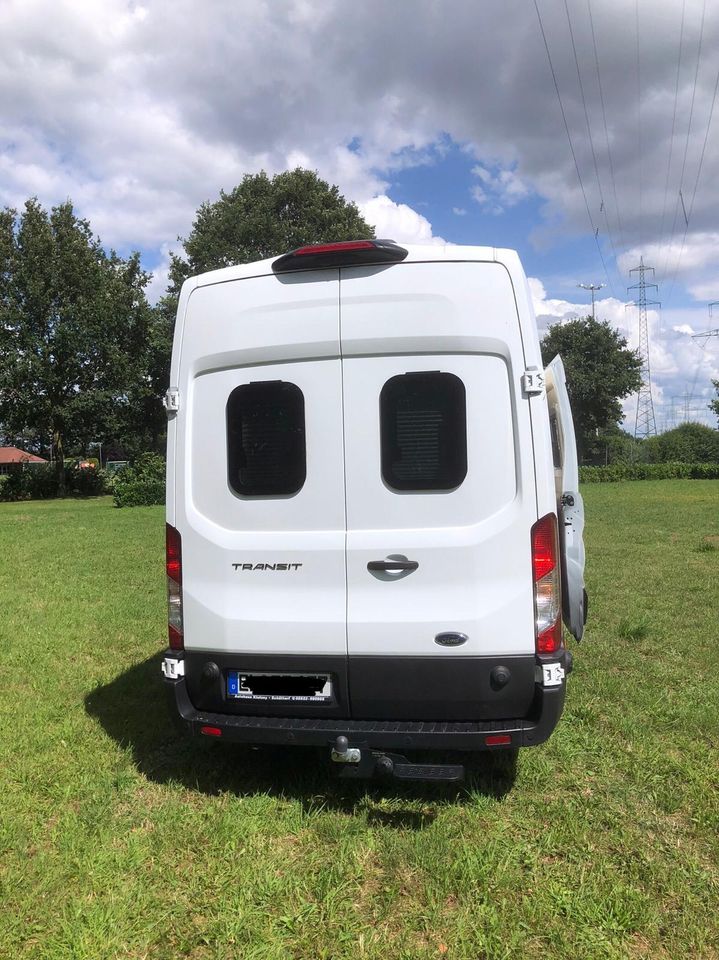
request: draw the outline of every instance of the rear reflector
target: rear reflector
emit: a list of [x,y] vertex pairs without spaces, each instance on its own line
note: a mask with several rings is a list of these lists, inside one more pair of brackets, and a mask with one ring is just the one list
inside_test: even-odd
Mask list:
[[303,246],[287,253],[273,262],[272,268],[275,273],[283,273],[304,270],[356,265],[390,263],[400,262],[407,257],[408,251],[391,240],[356,240]]
[[212,726],[202,726],[200,731],[202,735],[217,737],[222,737],[222,732],[221,728],[216,727]]
[[485,737],[485,745],[490,746],[511,744],[511,735],[507,734],[498,734],[494,735],[489,735]]
[[535,645],[537,653],[554,653],[562,647],[561,605],[558,535],[556,514],[551,513],[539,520],[532,528],[532,563],[534,587],[535,625]]

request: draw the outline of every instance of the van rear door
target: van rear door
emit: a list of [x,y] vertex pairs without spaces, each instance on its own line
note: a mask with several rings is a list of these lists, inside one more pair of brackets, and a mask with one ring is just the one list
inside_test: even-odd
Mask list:
[[582,496],[579,492],[578,463],[575,434],[563,363],[560,356],[556,356],[545,369],[545,377],[555,469],[555,482],[558,504],[559,531],[562,573],[563,618],[567,628],[577,641],[582,639],[586,617],[587,600],[584,581],[585,551],[583,538],[584,522],[584,508]]
[[343,674],[346,655],[345,513],[339,339],[338,270],[322,270],[284,276],[259,276],[202,286],[191,292],[181,348],[177,460],[177,526],[182,536],[185,646],[189,652],[213,652],[218,663],[241,667],[267,654],[275,657],[279,669],[292,669],[277,657],[337,656],[339,676]]
[[[526,715],[534,693],[534,614],[529,530],[537,518],[529,403],[520,394],[524,360],[520,325],[510,280],[504,266],[494,263],[409,262],[386,267],[342,268],[340,283],[347,524],[348,629],[348,675],[353,716],[360,718],[463,719]],[[490,688],[487,666],[505,664],[513,671],[512,696],[497,696]]]

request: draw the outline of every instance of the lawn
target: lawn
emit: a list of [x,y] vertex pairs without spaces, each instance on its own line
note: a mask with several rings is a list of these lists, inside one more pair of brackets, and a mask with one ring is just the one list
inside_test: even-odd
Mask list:
[[461,790],[439,785],[368,785],[335,781],[315,752],[248,749],[182,740],[169,722],[159,678],[159,655],[165,633],[162,508],[114,509],[109,499],[0,504],[0,957],[14,958],[283,958],[463,958],[717,958],[719,943],[719,481],[662,481],[586,486],[590,619],[584,643],[576,648],[565,717],[547,745],[521,752],[516,767],[478,758]]

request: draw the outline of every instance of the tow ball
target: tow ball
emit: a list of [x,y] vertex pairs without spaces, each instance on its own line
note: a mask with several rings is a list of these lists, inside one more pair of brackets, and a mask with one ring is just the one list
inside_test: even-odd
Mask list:
[[403,755],[381,751],[373,750],[366,744],[350,744],[346,736],[338,736],[331,749],[330,758],[339,768],[339,777],[349,779],[368,779],[376,776],[387,779],[392,778],[400,780],[457,782],[463,780],[465,773],[464,766],[460,764],[420,764],[411,762]]

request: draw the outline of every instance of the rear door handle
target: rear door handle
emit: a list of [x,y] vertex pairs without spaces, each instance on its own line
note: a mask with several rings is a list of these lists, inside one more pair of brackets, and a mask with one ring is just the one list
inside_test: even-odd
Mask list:
[[373,572],[404,572],[413,571],[417,569],[420,564],[416,561],[412,561],[406,560],[402,561],[398,560],[381,560],[379,561],[372,561],[368,562],[367,567],[368,571]]

